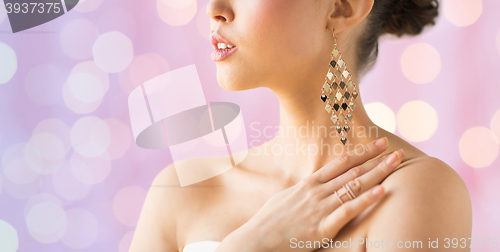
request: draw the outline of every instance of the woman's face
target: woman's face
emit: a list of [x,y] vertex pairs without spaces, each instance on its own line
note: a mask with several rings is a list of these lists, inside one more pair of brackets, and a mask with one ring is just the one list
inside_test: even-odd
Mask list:
[[217,61],[217,78],[220,85],[226,90],[242,90],[260,87],[276,88],[303,84],[308,81],[305,77],[320,68],[324,75],[328,71],[329,53],[333,48],[333,35],[327,28],[327,16],[333,7],[325,0],[211,0],[207,7],[207,13],[211,20],[211,30],[218,33],[238,47],[235,51],[222,61]]

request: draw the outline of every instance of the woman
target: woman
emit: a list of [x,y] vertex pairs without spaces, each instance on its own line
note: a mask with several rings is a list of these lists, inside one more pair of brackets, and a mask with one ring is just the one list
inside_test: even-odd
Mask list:
[[[333,49],[338,48],[357,92],[360,76],[369,70],[377,55],[378,37],[383,34],[417,34],[437,16],[437,2],[428,0],[211,0],[207,7],[216,48],[213,58],[216,62],[218,82],[226,90],[246,90],[259,87],[269,87],[278,97],[280,104],[280,129],[275,138],[263,145],[249,149],[245,160],[223,174],[189,186],[180,188],[173,164],[168,166],[155,179],[146,199],[137,227],[130,251],[203,252],[218,251],[332,251],[338,249],[350,251],[363,251],[434,248],[440,251],[452,246],[450,239],[457,238],[459,250],[471,251],[464,243],[471,234],[472,217],[470,199],[466,186],[458,174],[448,165],[436,158],[429,156],[397,136],[380,128],[371,121],[365,111],[360,97],[352,100],[356,109],[349,110],[353,120],[348,121],[353,134],[349,134],[346,142],[333,126],[332,119],[325,111],[325,100],[319,100],[328,67],[336,65],[341,61],[331,62]],[[311,127],[312,123],[327,126],[328,134],[300,136],[287,134],[285,129]],[[274,149],[292,149],[305,144],[325,150],[323,154],[311,155],[306,151],[272,153]],[[207,167],[222,165],[220,157],[189,159],[190,165]],[[382,188],[378,194],[371,193],[371,188]],[[368,129],[377,129],[363,134],[356,134]],[[381,146],[375,145],[375,140],[381,140]]]

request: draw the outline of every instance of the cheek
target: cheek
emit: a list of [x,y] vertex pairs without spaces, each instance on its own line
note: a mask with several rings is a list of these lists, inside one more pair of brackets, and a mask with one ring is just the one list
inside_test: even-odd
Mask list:
[[245,36],[253,43],[250,45],[258,57],[266,59],[269,64],[280,64],[280,66],[285,67],[284,63],[300,62],[312,57],[319,44],[317,37],[318,29],[313,29],[318,17],[313,17],[311,13],[307,11],[313,8],[309,0],[243,0],[253,2],[253,6],[245,12],[245,29],[249,32]]

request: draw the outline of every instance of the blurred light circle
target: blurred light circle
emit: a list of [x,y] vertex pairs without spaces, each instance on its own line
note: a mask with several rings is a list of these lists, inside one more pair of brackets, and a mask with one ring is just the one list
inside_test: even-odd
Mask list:
[[499,146],[494,133],[489,129],[485,127],[480,126],[478,127],[474,127],[467,130],[464,133],[461,137],[459,143],[459,149],[461,157],[464,162],[470,166],[474,168],[481,168],[485,167],[490,166],[497,157],[499,153]]
[[426,43],[415,43],[417,44],[410,45],[404,52],[401,58],[401,65],[403,73],[407,79],[411,81],[416,84],[421,84],[428,83],[434,80],[439,73],[441,69],[441,60],[439,52],[435,48],[430,45]]
[[495,135],[495,136],[494,140],[497,141],[498,144],[500,144],[500,108],[493,116],[491,120],[490,125],[491,130]]
[[120,72],[126,69],[132,61],[134,56],[134,52],[133,45],[130,39],[120,32],[116,31],[112,31],[103,34],[98,37],[93,46],[93,54],[96,65],[104,71],[110,73],[115,73]]
[[83,73],[78,73],[74,74],[69,77],[68,82],[69,88],[73,96],[83,102],[87,103],[96,102],[102,100],[104,93],[104,88],[102,84],[98,78],[91,74],[81,72]]
[[71,130],[70,135],[72,145],[76,152],[86,157],[95,157],[100,156],[105,153],[108,148],[110,144],[111,139],[109,126],[105,122],[99,118],[95,116],[87,116],[89,117],[84,117],[75,122]]
[[[386,105],[380,102],[373,102],[365,105],[365,110],[369,116],[369,117],[375,124],[384,129],[394,134],[396,127],[395,113]],[[367,136],[373,132],[368,132],[370,129],[365,129],[367,132],[364,132]]]
[[[70,161],[66,161],[61,168],[56,171],[52,176],[53,185],[56,193],[63,198],[70,201],[78,200],[83,198],[88,195],[92,188],[92,186],[83,183],[74,176],[71,168]],[[83,173],[85,177],[92,177],[92,173],[89,169],[80,171],[80,173]]]
[[[158,14],[162,21],[163,21],[169,25],[174,26],[180,26],[184,25],[188,23],[192,20],[195,15],[197,11],[197,0],[192,0],[186,1],[189,3],[174,3],[174,0],[156,0]],[[176,2],[182,2],[181,0]],[[176,8],[181,6],[182,8]],[[183,7],[182,6],[187,6]]]
[[[206,41],[210,41],[210,38],[209,38],[211,30],[210,21],[210,20],[207,16],[206,12],[199,11],[197,14],[196,20],[198,32],[200,33],[201,37],[203,37]],[[205,5],[200,9],[205,10],[206,10],[207,6],[208,5]],[[210,47],[209,47],[210,49],[212,48]]]
[[131,142],[131,136],[132,134],[131,129],[119,120],[112,118],[104,120],[108,125],[110,132],[111,141],[108,150],[109,157],[112,159],[118,159],[122,157],[126,153],[130,146]]
[[443,0],[442,4],[442,8],[444,16],[449,22],[457,26],[461,27],[468,26],[474,24],[478,20],[482,13],[483,9],[483,0]]
[[[98,85],[101,87],[98,92],[101,97],[105,95],[109,88],[109,77],[107,73],[98,68],[94,61],[88,61],[77,64],[72,70],[69,75],[70,76],[64,84],[63,89],[63,96],[66,106],[74,112],[78,114],[85,114],[94,112],[100,105],[103,99],[91,102],[84,101],[86,96],[87,98],[89,92],[91,97],[96,97],[95,90],[94,88],[82,96],[75,97],[75,96],[70,87],[70,80],[72,80],[71,76],[82,73],[88,74],[94,76],[86,79],[93,79],[93,86]],[[93,77],[100,81],[95,81]]]
[[64,158],[66,154],[65,147],[61,140],[56,136],[50,133],[40,133],[33,136],[31,140],[38,155],[45,159],[50,160],[56,160]]
[[132,241],[134,233],[134,231],[129,231],[131,232],[126,233],[122,238],[119,243],[119,252],[128,252],[130,248]]
[[147,192],[142,188],[138,186],[131,186],[120,189],[113,199],[113,210],[115,215],[120,222],[125,225],[131,227],[136,226]]
[[9,46],[6,44],[2,42],[0,42],[0,84],[4,84],[10,81],[12,77],[13,77],[17,70],[17,59],[15,51]]
[[168,62],[161,56],[155,53],[145,53],[147,54],[142,54],[134,58],[129,68],[122,72],[118,74],[119,81],[122,88],[127,94],[129,93],[137,87],[148,81],[171,70]]
[[41,152],[37,149],[43,148],[43,146],[36,146],[36,144],[33,140],[35,138],[31,138],[29,142],[26,145],[24,149],[24,156],[30,168],[35,172],[39,174],[50,174],[54,172],[61,166],[65,159],[65,154],[60,158],[51,160],[43,158],[39,153]]
[[29,233],[38,241],[42,243],[52,243],[60,240],[62,236],[65,232],[67,228],[67,221],[65,212],[63,208],[55,203],[50,201],[46,201],[35,205],[30,209],[26,217],[26,222],[28,229]]
[[108,176],[111,170],[111,163],[109,155],[107,152],[98,157],[92,157],[90,158],[82,156],[75,152],[70,159],[70,163],[71,171],[73,175],[77,180],[86,185],[91,185],[100,183],[104,181]]
[[0,220],[0,251],[5,252],[14,252],[18,251],[19,246],[19,242],[17,230],[11,225],[5,221],[4,220]]
[[103,0],[80,0],[76,6],[74,8],[76,11],[84,13],[86,12],[90,12],[95,10],[102,4]]
[[43,133],[48,133],[52,134],[58,138],[62,143],[64,146],[66,152],[67,152],[71,149],[70,136],[70,129],[68,125],[59,119],[55,118],[49,118],[51,119],[46,119],[38,123],[34,130],[33,131],[32,135],[35,135]]
[[32,208],[32,207],[40,203],[47,202],[51,202],[57,205],[62,208],[63,204],[59,198],[54,195],[50,193],[42,192],[43,193],[38,193],[30,196],[28,200],[26,202],[25,206],[23,210],[24,215],[25,219]]
[[42,64],[34,67],[27,73],[25,80],[25,89],[28,96],[31,100],[40,105],[50,105],[54,104],[60,100],[61,96],[61,89],[65,81],[65,76],[61,70],[54,66],[50,64]]
[[401,135],[407,139],[414,142],[420,142],[428,140],[433,136],[436,131],[438,127],[438,116],[436,110],[432,106],[425,102],[420,100],[416,100],[405,103],[399,110],[396,117],[398,130]]
[[[61,47],[64,53],[65,53],[70,57],[74,59],[80,60],[90,58],[92,57],[92,50],[93,44],[99,35],[99,30],[94,23],[88,20],[83,18],[78,18],[70,21],[65,25],[60,33],[60,37]],[[83,3],[79,2],[77,6],[79,6]]]
[[38,177],[38,173],[34,172],[30,167],[27,160],[24,157],[24,149],[27,144],[21,143],[10,146],[4,153],[2,159],[3,172],[6,177],[13,182],[17,184],[25,184],[32,183]]
[[92,245],[95,241],[98,235],[98,225],[96,217],[88,211],[84,209],[80,208],[74,208],[66,211],[68,226],[67,230],[61,241],[71,249],[82,249],[87,248]]

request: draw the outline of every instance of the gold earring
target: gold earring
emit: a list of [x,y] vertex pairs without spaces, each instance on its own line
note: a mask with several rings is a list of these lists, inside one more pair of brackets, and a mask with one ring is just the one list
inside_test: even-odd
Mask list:
[[346,136],[350,129],[349,122],[352,122],[353,116],[351,113],[355,107],[353,100],[358,97],[358,93],[356,90],[356,86],[351,79],[351,74],[347,69],[347,65],[341,56],[342,56],[340,52],[337,48],[337,37],[333,31],[333,35],[335,40],[328,71],[322,90],[321,99],[325,103],[325,109],[331,116],[330,118],[336,126],[337,133],[342,134],[340,141],[345,145],[347,140]]

